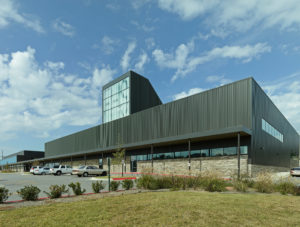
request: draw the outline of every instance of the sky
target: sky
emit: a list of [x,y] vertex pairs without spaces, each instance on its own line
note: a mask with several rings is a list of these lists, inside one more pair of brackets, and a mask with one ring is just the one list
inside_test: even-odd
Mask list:
[[102,86],[130,70],[134,71],[148,78],[164,103],[248,77],[253,77],[261,86],[298,132],[300,132],[300,6],[299,0],[246,0],[212,0],[208,1],[200,0],[48,0],[41,1],[31,0],[22,1],[12,0],[0,0],[0,149],[7,155],[23,150],[44,150],[44,143],[75,132],[101,124],[101,95]]

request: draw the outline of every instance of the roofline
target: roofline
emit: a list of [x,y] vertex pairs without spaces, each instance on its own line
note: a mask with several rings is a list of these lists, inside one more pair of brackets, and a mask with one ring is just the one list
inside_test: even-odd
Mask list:
[[[208,138],[214,136],[220,136],[239,133],[239,132],[244,134],[245,135],[252,135],[252,130],[242,125],[240,125],[235,127],[225,128],[217,130],[210,130],[199,132],[178,136],[161,138],[157,139],[139,142],[128,144],[126,144],[122,147],[126,149],[130,148],[134,149],[136,147],[156,145],[166,143],[172,142],[181,141],[192,139]],[[78,156],[86,154],[95,154],[101,152],[110,151],[114,151],[120,147],[117,146],[112,146],[110,147],[102,148],[87,150],[82,152],[78,152],[72,153],[53,156],[38,159],[34,159],[20,162],[16,163],[17,164],[28,163],[36,161],[44,161],[53,159],[64,158],[72,156]]]

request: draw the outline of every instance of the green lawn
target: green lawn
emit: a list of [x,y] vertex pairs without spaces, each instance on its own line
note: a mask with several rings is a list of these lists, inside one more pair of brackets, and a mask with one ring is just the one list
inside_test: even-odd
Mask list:
[[300,197],[269,194],[230,194],[199,192],[189,192],[175,191],[173,192],[157,192],[123,195],[115,197],[106,197],[95,200],[91,200],[69,203],[59,203],[43,206],[22,208],[13,210],[0,211],[0,226],[76,226],[300,226]]

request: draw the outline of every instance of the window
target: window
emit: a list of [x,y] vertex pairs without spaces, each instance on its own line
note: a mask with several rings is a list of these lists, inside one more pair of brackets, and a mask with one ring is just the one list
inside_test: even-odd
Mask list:
[[178,151],[180,152],[175,152],[175,158],[185,158],[189,157],[189,152],[187,151]]
[[201,150],[193,150],[191,151],[191,155],[192,159],[194,157],[201,157]]
[[213,148],[215,149],[211,149],[211,156],[223,156],[223,148]]
[[272,136],[277,139],[281,142],[283,142],[283,135],[276,129],[266,121],[263,118],[262,121],[262,130],[266,132]]
[[209,149],[202,149],[201,152],[201,157],[209,157]]
[[240,154],[244,155],[242,154],[248,154],[248,146],[241,146],[240,149]]
[[129,115],[129,77],[128,77],[124,79],[115,84],[110,87],[105,89],[103,92],[103,123],[104,123],[124,117]]
[[224,148],[224,153],[225,157],[227,155],[237,155],[237,148],[235,147],[226,147],[228,148]]

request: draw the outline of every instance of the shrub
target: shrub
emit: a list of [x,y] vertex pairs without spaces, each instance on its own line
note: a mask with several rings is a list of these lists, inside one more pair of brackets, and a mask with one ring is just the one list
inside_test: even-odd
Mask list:
[[205,190],[210,192],[214,192],[219,191],[217,192],[225,191],[225,187],[226,185],[224,180],[219,178],[213,178],[215,177],[207,179],[206,180],[206,185],[204,187]]
[[133,188],[133,181],[129,179],[125,179],[122,183],[122,187],[126,189],[124,190],[128,190],[132,188]]
[[21,196],[23,200],[30,201],[34,201],[38,199],[38,194],[40,193],[40,189],[37,187],[32,185],[30,186],[26,186],[19,191],[16,192]]
[[281,180],[278,184],[277,182],[275,189],[283,195],[290,194],[295,194],[295,189],[296,187],[294,183],[293,183],[289,180],[285,181]]
[[159,189],[159,184],[157,183],[159,183],[153,176],[149,175],[143,175],[138,179],[137,184],[137,186],[138,188],[142,188],[151,190],[155,190]]
[[256,181],[254,185],[254,186],[258,192],[265,193],[270,193],[274,191],[274,185],[272,181],[271,175],[270,173],[262,172],[257,175]]
[[233,181],[233,187],[238,191],[242,192],[246,192],[248,188],[247,183],[244,182],[240,180],[239,181],[237,180],[238,181]]
[[300,196],[300,186],[298,185],[297,184],[294,188],[294,190],[293,194],[297,196]]
[[66,189],[66,185],[51,185],[49,188],[50,192],[49,193],[45,191],[43,192],[45,193],[52,199],[62,197],[60,196],[64,193],[66,193],[70,190]]
[[110,184],[111,190],[113,191],[117,191],[120,184],[120,182],[118,181],[112,181]]
[[9,190],[4,187],[0,187],[0,203],[2,203],[8,199],[9,194]]
[[71,189],[72,187],[73,192],[75,195],[79,195],[83,194],[86,190],[87,189],[81,189],[81,184],[78,182],[77,181],[75,185],[73,182],[68,185]]
[[104,186],[102,181],[97,181],[92,183],[92,188],[94,193],[98,193],[105,188],[104,187]]

